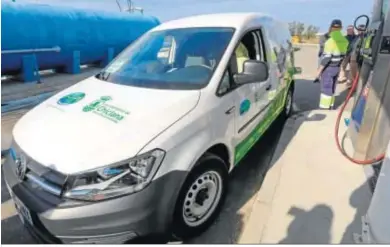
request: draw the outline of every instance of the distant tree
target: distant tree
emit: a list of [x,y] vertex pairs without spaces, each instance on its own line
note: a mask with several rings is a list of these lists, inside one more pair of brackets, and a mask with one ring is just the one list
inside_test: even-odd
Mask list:
[[303,23],[298,22],[297,25],[297,35],[301,38],[305,30],[305,24]]
[[299,22],[295,21],[289,23],[289,29],[291,36],[296,36],[300,40],[303,38],[307,39],[311,39],[315,38],[319,30],[319,28],[313,25],[304,25],[306,24]]
[[295,21],[290,23],[289,24],[289,29],[291,36],[295,36],[297,32],[296,33],[297,22]]
[[306,39],[311,39],[315,38],[317,33],[318,33],[319,29],[318,27],[311,25],[309,25],[306,29],[304,35]]
[[313,37],[313,27],[314,26],[310,25],[306,28],[304,35],[306,39],[309,39]]
[[314,25],[313,30],[314,35],[317,35],[318,31],[319,33],[320,28],[316,26],[315,27]]
[[305,29],[305,24],[303,23],[294,21],[294,22],[289,23],[289,27],[290,33],[292,36],[297,36],[301,37]]

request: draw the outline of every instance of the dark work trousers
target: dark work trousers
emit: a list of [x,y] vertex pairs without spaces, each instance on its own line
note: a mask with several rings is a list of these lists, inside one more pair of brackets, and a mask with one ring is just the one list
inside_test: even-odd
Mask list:
[[325,68],[321,75],[320,81],[321,85],[321,89],[320,108],[322,108],[329,109],[333,107],[334,103],[334,97],[335,89],[340,70],[340,67],[334,67],[330,66],[326,68]]

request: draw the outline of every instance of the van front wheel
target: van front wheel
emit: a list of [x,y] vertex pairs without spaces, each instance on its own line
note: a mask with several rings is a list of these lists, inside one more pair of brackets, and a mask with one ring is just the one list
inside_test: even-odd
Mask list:
[[290,87],[287,92],[286,96],[285,103],[283,111],[283,115],[285,118],[289,118],[292,114],[293,110],[293,98],[294,92],[292,88],[293,87]]
[[188,176],[180,192],[178,200],[175,209],[173,223],[173,233],[174,237],[180,240],[185,240],[199,235],[207,229],[213,222],[218,215],[220,211],[226,195],[228,177],[228,173],[225,162],[219,157],[213,154],[206,153],[197,163]]

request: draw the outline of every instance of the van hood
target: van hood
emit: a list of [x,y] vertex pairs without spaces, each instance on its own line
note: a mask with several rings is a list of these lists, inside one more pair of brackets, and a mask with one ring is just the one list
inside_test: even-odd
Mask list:
[[200,96],[200,91],[188,90],[184,91],[151,89],[126,86],[102,81],[91,77],[57,94],[31,110],[18,121],[13,131],[15,141],[26,154],[39,163],[66,174],[76,173],[104,166],[133,157],[149,142],[167,128],[192,110],[196,106]]

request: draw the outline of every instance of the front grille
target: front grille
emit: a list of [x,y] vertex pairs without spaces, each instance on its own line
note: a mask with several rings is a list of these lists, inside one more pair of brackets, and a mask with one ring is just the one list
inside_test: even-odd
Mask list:
[[27,168],[26,177],[28,182],[39,187],[49,193],[53,194],[57,196],[61,196],[63,188],[64,188],[68,177],[55,171],[48,167],[41,165],[35,161],[29,158],[29,163],[27,164]]
[[57,186],[47,181],[43,178],[35,175],[34,173],[30,172],[26,174],[27,180],[32,186],[32,187],[37,186],[44,190],[44,191],[48,192],[57,196],[61,196],[62,192],[62,187]]
[[29,170],[35,174],[35,175],[40,177],[52,184],[57,186],[62,187],[66,184],[67,176],[56,171],[48,167],[42,165],[35,161],[30,158],[30,161],[27,166]]
[[48,167],[42,165],[33,159],[29,156],[14,142],[13,147],[18,155],[22,154],[26,157],[27,161],[26,180],[32,187],[38,187],[43,190],[47,192],[56,196],[60,197],[67,181],[68,176],[58,172]]
[[31,159],[27,166],[28,169],[26,175],[28,181],[37,185],[46,191],[57,196],[60,196],[65,185],[68,177],[48,167],[42,165]]

